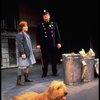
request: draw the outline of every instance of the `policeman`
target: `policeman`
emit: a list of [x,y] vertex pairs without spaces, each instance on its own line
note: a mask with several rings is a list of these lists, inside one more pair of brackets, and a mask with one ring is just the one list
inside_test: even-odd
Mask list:
[[46,77],[47,75],[48,69],[48,65],[50,61],[52,65],[52,70],[53,76],[57,76],[57,72],[56,61],[56,56],[57,52],[56,51],[58,47],[58,49],[61,48],[61,42],[59,30],[56,22],[54,22],[50,21],[50,17],[51,17],[49,12],[45,10],[44,10],[43,14],[42,18],[43,16],[43,22],[39,25],[37,29],[37,34],[36,36],[37,40],[36,38],[37,42],[37,49],[41,49],[42,56],[43,66],[42,70],[43,72],[42,77]]

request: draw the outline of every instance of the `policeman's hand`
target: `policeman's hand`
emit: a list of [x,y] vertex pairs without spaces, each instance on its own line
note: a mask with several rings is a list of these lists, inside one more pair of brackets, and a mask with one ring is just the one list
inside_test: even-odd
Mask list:
[[39,49],[42,47],[39,45],[37,45],[36,48]]
[[21,57],[23,58],[21,59],[26,59],[26,54],[24,52]]
[[57,44],[57,48],[60,49],[61,48],[61,44],[59,44],[61,43]]

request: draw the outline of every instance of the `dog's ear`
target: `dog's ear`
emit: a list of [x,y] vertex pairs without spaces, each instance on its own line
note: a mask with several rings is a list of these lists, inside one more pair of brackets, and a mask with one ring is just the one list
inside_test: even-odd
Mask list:
[[[60,83],[61,81],[58,81],[58,80],[53,80],[51,83],[48,90],[49,90],[49,93],[52,93],[54,89],[58,85],[58,83]],[[63,81],[62,82],[63,82]]]
[[53,92],[54,88],[52,84],[51,83],[48,89],[49,94],[51,94]]
[[55,84],[56,86],[57,81],[58,80],[53,80],[50,85],[48,89],[49,94],[53,94],[52,93],[54,89]]

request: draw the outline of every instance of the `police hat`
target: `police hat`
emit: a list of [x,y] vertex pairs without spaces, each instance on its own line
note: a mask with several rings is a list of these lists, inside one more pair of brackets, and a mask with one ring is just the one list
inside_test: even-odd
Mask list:
[[43,15],[49,14],[50,16],[50,14],[47,10],[43,10]]

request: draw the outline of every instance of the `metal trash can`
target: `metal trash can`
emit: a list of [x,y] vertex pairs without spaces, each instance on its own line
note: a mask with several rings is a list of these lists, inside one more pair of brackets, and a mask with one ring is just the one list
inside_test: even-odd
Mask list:
[[94,63],[94,77],[100,76],[99,75],[99,58],[96,58],[94,61],[95,65]]
[[91,56],[87,58],[84,58],[85,63],[86,61],[87,67],[87,68],[85,76],[83,81],[92,81],[94,78],[94,68],[95,60],[95,56]]
[[81,62],[82,56],[81,58],[80,54],[70,55],[72,54],[62,54],[63,62],[63,66],[64,76],[64,80],[65,84],[70,85],[76,85],[80,83],[81,81]]

